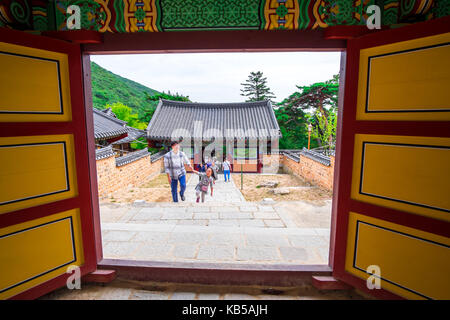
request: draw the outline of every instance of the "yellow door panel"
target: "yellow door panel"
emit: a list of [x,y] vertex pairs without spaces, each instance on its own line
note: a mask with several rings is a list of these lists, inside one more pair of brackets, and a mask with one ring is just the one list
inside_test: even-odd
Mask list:
[[6,137],[0,139],[0,214],[16,210],[77,196],[77,186],[75,172],[75,165],[73,141],[72,135],[54,135],[48,136]]
[[53,278],[66,272],[69,265],[81,266],[84,262],[79,212],[78,208],[53,215],[0,229],[0,265],[3,269],[0,273],[0,299],[6,299],[45,281]]
[[392,44],[360,50],[360,58],[358,90],[357,115],[357,120],[450,120],[450,114],[450,65],[450,33]]
[[367,271],[369,266],[374,265],[380,268],[381,287],[406,298],[413,299],[450,299],[450,272],[450,238],[440,236],[359,214],[351,212],[349,216],[349,223],[346,260],[345,267],[347,271],[356,276],[365,280],[371,275]]
[[58,121],[71,121],[70,91],[69,82],[68,59],[66,54],[59,53],[25,47],[0,42],[0,87],[0,122],[22,122],[31,121],[35,122]]
[[352,183],[352,198],[358,200],[386,207],[410,212],[444,220],[450,221],[450,199],[449,195],[450,185],[450,138],[440,138],[373,135],[356,134],[355,139],[355,146]]

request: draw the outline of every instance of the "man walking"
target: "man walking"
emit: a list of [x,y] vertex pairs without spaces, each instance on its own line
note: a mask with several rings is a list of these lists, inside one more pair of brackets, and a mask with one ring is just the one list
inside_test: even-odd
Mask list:
[[178,202],[178,180],[180,184],[180,196],[182,201],[185,201],[184,193],[186,188],[186,172],[184,164],[188,165],[193,171],[193,169],[189,160],[186,156],[185,153],[179,150],[180,146],[178,141],[173,141],[171,144],[171,151],[165,154],[164,159],[165,172],[167,173],[168,181],[171,187],[173,202]]

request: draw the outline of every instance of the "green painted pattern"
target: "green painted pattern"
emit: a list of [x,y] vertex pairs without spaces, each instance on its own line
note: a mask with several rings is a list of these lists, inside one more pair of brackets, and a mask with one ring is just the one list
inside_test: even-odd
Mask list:
[[[36,30],[40,31],[44,31],[48,30],[48,20],[47,16],[37,15],[33,15],[33,29]],[[47,12],[47,8],[43,7],[35,6],[33,6],[33,10],[37,11],[46,12]]]
[[435,0],[435,3],[433,8],[432,11],[434,17],[437,18],[448,16],[450,15],[450,0]]
[[299,6],[300,6],[298,23],[299,25],[299,29],[307,29],[307,28],[311,21],[308,14],[308,10],[309,2],[307,1],[303,1],[299,0]]
[[[399,10],[398,6],[390,6],[392,7],[388,8],[383,11],[382,20],[382,24],[385,25],[392,25],[397,23],[398,19]],[[397,3],[399,1],[395,0],[387,0],[383,3],[385,7],[393,3]]]
[[159,0],[162,13],[160,24],[162,30],[166,31],[199,29],[259,29],[261,24],[260,9],[264,4],[264,0],[225,0],[221,1],[211,0]]
[[118,33],[119,32],[126,32],[126,28],[124,20],[124,7],[125,9],[124,2],[122,1],[114,1],[114,3],[113,5],[116,18],[114,24],[114,26]]

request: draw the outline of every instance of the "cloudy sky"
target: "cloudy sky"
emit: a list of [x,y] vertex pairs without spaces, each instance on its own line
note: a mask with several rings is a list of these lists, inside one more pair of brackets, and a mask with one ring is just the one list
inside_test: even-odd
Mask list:
[[276,97],[275,101],[280,101],[296,91],[296,85],[306,85],[316,82],[328,80],[339,71],[340,53],[336,52],[324,53],[298,52],[260,53],[202,53],[162,54],[110,55],[91,56],[91,60],[114,73],[159,91],[169,91],[189,96],[193,102],[234,102],[245,101],[244,97],[240,95],[241,84],[246,80],[251,71],[262,71],[267,78],[268,85],[272,90]]

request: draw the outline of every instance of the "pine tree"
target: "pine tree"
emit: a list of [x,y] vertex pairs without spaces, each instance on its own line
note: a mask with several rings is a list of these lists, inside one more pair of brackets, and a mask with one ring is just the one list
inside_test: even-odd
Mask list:
[[248,97],[247,102],[252,101],[272,100],[275,97],[273,93],[267,85],[267,78],[263,77],[263,73],[260,71],[256,72],[251,72],[247,79],[245,82],[240,84],[245,87],[241,91],[241,96]]

